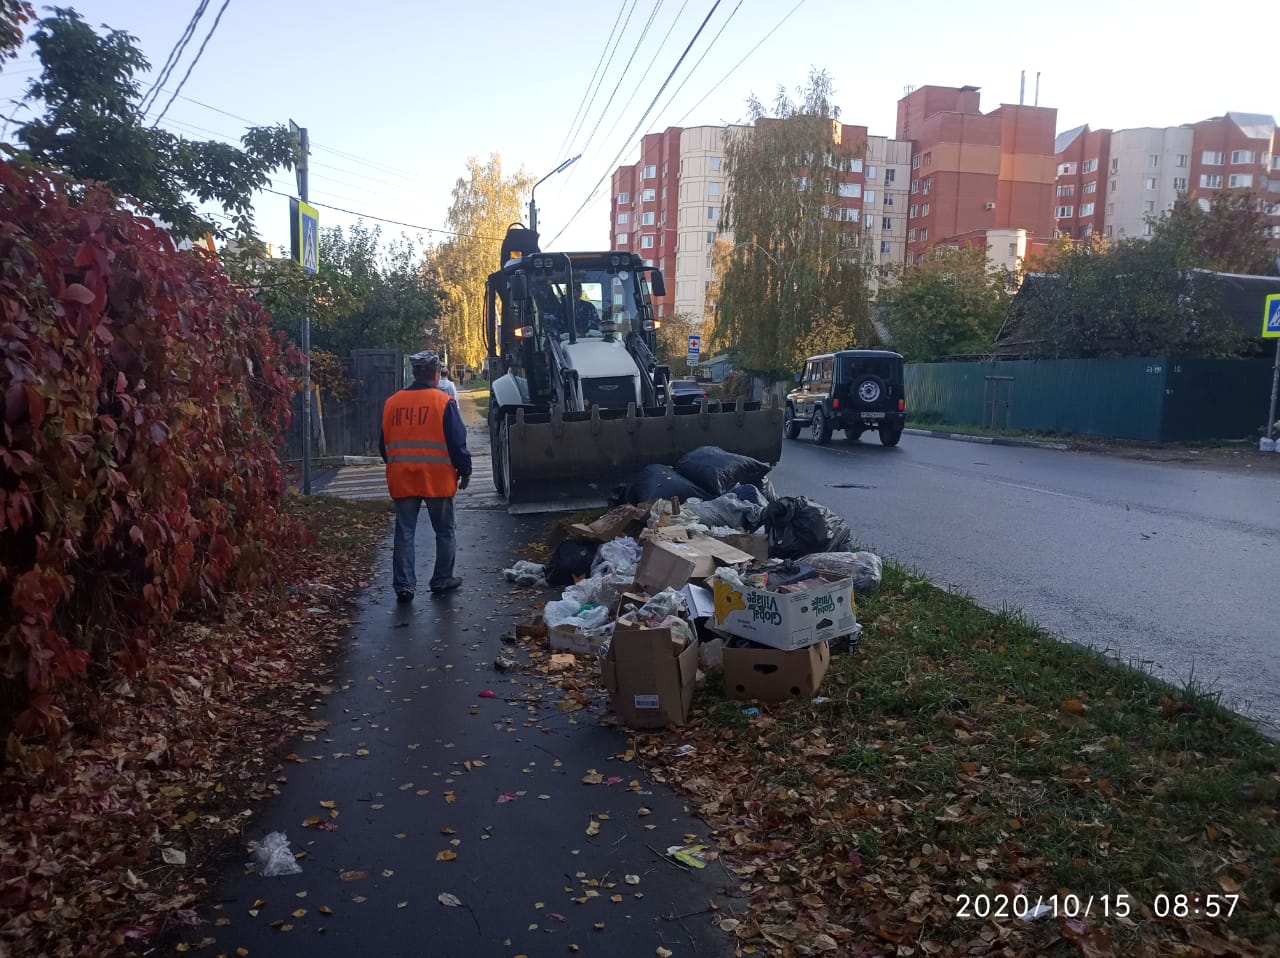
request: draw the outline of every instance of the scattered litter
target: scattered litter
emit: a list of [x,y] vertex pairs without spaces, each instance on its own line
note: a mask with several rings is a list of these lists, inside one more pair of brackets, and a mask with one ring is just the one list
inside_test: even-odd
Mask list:
[[577,663],[577,657],[571,653],[557,653],[551,655],[547,666],[553,671],[557,671],[569,668],[573,668]]
[[760,487],[771,468],[769,464],[749,457],[730,452],[717,446],[708,445],[696,448],[682,456],[676,463],[675,469],[681,476],[720,497],[742,483]]
[[819,696],[812,700],[813,704],[824,704],[829,702],[832,700],[828,697],[824,696]]
[[817,571],[824,571],[852,577],[855,595],[861,595],[873,592],[879,587],[882,577],[882,562],[879,556],[870,552],[829,552],[806,555],[800,561]]
[[443,905],[447,907],[460,907],[462,903],[459,898],[452,894],[447,892],[443,892],[438,895],[438,901]]
[[504,574],[507,580],[522,588],[546,586],[545,567],[540,564],[525,560],[518,560],[512,568],[504,570]]
[[289,848],[289,841],[283,832],[276,831],[268,834],[260,843],[256,843],[252,849],[252,864],[263,877],[274,877],[301,873],[302,869]]
[[478,697],[489,699],[497,699],[496,693],[492,690],[485,689],[479,692]]
[[667,854],[678,861],[691,867],[700,869],[705,868],[707,864],[714,856],[707,854],[707,846],[702,844],[681,846],[671,846],[667,848]]
[[162,848],[161,855],[164,862],[171,865],[185,865],[187,862],[186,853],[180,849],[169,846]]
[[844,519],[826,507],[803,496],[782,498],[770,503],[764,514],[764,526],[769,538],[769,554],[776,558],[797,559],[810,553],[847,551],[852,541],[852,531]]
[[677,747],[673,750],[672,754],[677,757],[683,757],[694,754],[696,752],[696,748],[691,744],[686,744]]
[[749,718],[759,717],[760,711],[758,707],[750,707],[742,710],[742,714]]
[[1027,922],[1034,921],[1053,912],[1052,906],[1048,904],[1042,903],[1017,916],[1021,920]]
[[636,540],[628,536],[624,536],[612,540],[601,545],[591,569],[593,576],[621,576],[628,577],[628,581],[632,580],[641,557],[642,551]]
[[501,792],[497,800],[498,805],[516,801],[518,797],[516,793],[510,792]]
[[493,666],[495,670],[500,672],[515,671],[519,666],[518,661],[504,655],[499,655],[494,659]]

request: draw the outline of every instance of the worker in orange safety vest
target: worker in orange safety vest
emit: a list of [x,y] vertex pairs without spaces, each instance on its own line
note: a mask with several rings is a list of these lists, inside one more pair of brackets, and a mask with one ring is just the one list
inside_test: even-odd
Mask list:
[[441,360],[433,351],[424,351],[409,357],[415,382],[391,396],[384,405],[380,451],[386,466],[387,487],[396,507],[392,565],[393,587],[399,602],[411,602],[416,586],[415,534],[421,507],[425,504],[436,539],[436,558],[429,584],[432,592],[439,594],[458,589],[463,581],[454,574],[456,536],[453,499],[458,489],[468,488],[473,464],[466,443],[466,431],[456,402],[439,385]]

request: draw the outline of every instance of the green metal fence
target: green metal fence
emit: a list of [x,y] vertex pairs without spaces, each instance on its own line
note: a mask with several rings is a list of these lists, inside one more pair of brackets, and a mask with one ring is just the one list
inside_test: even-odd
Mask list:
[[1080,360],[1034,360],[908,364],[906,370],[907,409],[910,417],[933,417],[952,424],[1157,441],[1188,441],[1253,437],[1266,418],[1272,364],[1264,360],[1221,360],[1130,357]]

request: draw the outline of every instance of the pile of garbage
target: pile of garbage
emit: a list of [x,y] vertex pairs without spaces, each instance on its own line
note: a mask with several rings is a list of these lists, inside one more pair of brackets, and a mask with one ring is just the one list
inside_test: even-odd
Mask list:
[[855,597],[879,587],[882,561],[873,552],[850,552],[852,533],[845,519],[806,497],[779,497],[768,481],[769,465],[707,445],[688,454],[674,467],[650,466],[616,489],[613,507],[593,521],[559,527],[548,563],[517,562],[505,575],[519,586],[545,585],[563,589],[560,599],[547,602],[542,615],[551,651],[597,657],[614,712],[634,729],[685,723],[699,675],[720,670],[729,698],[777,701],[816,695],[833,652],[854,652],[862,626],[856,620]]

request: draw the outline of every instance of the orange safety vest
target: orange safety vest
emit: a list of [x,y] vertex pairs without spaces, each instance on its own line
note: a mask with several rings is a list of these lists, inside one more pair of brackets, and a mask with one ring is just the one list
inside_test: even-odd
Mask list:
[[453,497],[457,491],[457,474],[449,456],[444,427],[444,414],[450,399],[447,393],[437,388],[400,390],[386,401],[383,412],[382,428],[387,457],[386,476],[391,498],[418,496],[432,498]]

